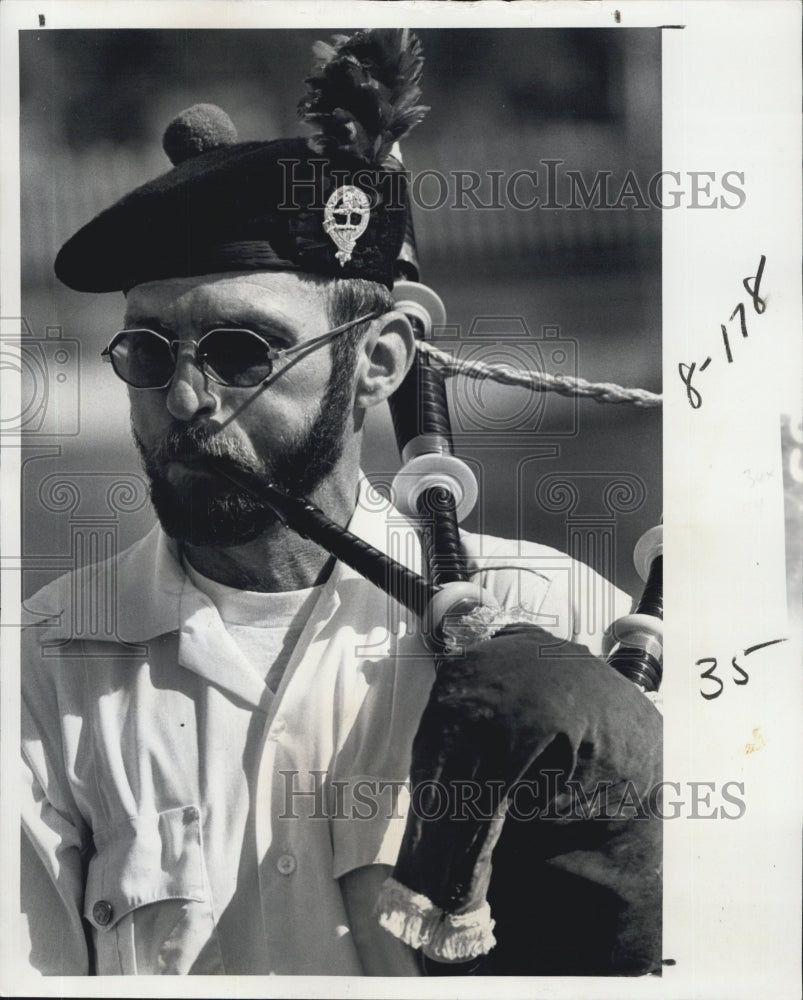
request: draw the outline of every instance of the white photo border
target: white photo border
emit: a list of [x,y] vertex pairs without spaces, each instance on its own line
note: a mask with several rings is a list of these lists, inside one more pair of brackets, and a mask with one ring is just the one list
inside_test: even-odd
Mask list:
[[[799,420],[801,365],[801,126],[800,5],[794,0],[734,0],[498,3],[220,2],[4,0],[0,8],[2,79],[2,231],[0,238],[2,316],[20,316],[20,275],[18,33],[45,21],[46,29],[115,27],[312,27],[335,31],[349,24],[425,27],[606,27],[665,26],[663,36],[663,162],[665,171],[743,173],[746,198],[739,210],[665,211],[663,218],[663,312],[665,600],[666,609],[665,777],[680,783],[742,781],[747,808],[740,820],[681,818],[665,824],[664,957],[673,960],[660,977],[629,979],[382,980],[293,977],[191,977],[166,985],[151,979],[33,979],[21,975],[13,916],[19,893],[19,850],[16,764],[19,733],[19,656],[15,628],[0,628],[2,752],[0,982],[4,994],[63,996],[487,997],[598,998],[786,998],[799,993],[801,776],[799,724],[803,702],[799,637],[787,612],[780,423],[783,413]],[[4,623],[11,621],[19,587],[19,446],[5,436],[2,453],[2,588]],[[785,638],[751,668],[751,686],[710,702],[700,696],[700,658],[717,657],[725,667],[748,647],[775,638]],[[752,336],[733,340],[734,361],[724,361],[721,329],[740,300],[747,307]],[[693,409],[677,367],[708,358],[715,359],[696,381],[705,400]],[[755,275],[763,255],[765,312],[755,313],[742,281]],[[19,383],[3,370],[4,408],[19,400]]]

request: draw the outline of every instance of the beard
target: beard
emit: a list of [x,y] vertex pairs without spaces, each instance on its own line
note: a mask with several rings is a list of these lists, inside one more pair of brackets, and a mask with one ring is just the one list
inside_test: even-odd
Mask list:
[[[331,474],[343,452],[347,420],[351,407],[351,387],[341,375],[331,380],[318,414],[305,429],[276,449],[269,459],[261,459],[238,441],[224,438],[225,431],[211,431],[203,425],[176,424],[156,443],[147,446],[133,429],[134,440],[150,483],[150,499],[162,527],[171,538],[190,545],[226,547],[247,544],[279,521],[276,514],[267,502],[225,478],[225,470],[242,471],[291,495],[306,498]],[[186,475],[175,481],[168,477],[168,464],[174,461],[196,462],[210,475]]]

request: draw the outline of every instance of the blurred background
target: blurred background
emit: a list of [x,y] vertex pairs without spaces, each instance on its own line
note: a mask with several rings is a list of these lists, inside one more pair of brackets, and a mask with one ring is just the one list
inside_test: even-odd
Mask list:
[[[438,345],[470,359],[507,363],[661,391],[661,211],[648,203],[649,180],[661,169],[660,33],[657,29],[421,30],[425,53],[424,98],[432,110],[403,146],[405,165],[418,180],[415,221],[423,278],[445,301],[449,325],[437,333]],[[20,422],[26,446],[23,476],[25,596],[73,565],[125,546],[143,534],[153,522],[130,437],[125,388],[100,361],[100,352],[122,321],[123,296],[78,294],[59,285],[51,272],[55,253],[73,232],[115,199],[170,167],[160,142],[166,124],[185,107],[200,102],[217,103],[231,115],[242,141],[300,134],[295,110],[311,60],[311,43],[328,32],[278,30],[32,31],[20,33],[23,311],[23,410]],[[631,562],[634,543],[661,515],[661,411],[572,400],[466,379],[451,380],[456,449],[477,470],[481,500],[464,526],[491,534],[538,540],[584,558],[633,595],[642,589]],[[378,481],[388,481],[398,464],[389,413],[371,414],[363,465]],[[605,173],[609,196],[591,195],[585,208],[569,171],[591,192],[595,178]]]

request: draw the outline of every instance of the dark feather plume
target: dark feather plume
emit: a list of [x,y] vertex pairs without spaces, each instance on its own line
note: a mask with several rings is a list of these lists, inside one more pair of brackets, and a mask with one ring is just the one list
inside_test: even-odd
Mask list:
[[419,103],[421,97],[420,80],[424,57],[419,40],[409,29],[373,29],[359,31],[350,36],[334,35],[331,43],[319,41],[313,47],[315,62],[312,75],[307,80],[308,94],[300,101],[298,111],[301,119],[318,130],[309,141],[316,151],[325,154],[341,149],[360,156],[372,165],[383,165],[395,143],[405,137],[423,118],[429,109]]

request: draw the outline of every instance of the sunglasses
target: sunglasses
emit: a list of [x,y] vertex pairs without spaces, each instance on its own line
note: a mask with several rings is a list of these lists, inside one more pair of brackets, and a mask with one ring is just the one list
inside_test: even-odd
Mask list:
[[142,328],[122,330],[115,335],[102,353],[103,360],[111,364],[116,375],[128,385],[138,389],[164,389],[170,385],[175,371],[179,344],[188,343],[195,345],[196,363],[205,375],[220,385],[238,388],[253,388],[266,382],[274,372],[274,362],[312,350],[351,328],[378,317],[379,313],[371,312],[312,339],[285,349],[273,348],[261,335],[248,329],[232,328],[216,328],[208,331],[197,340],[173,340],[153,330]]

